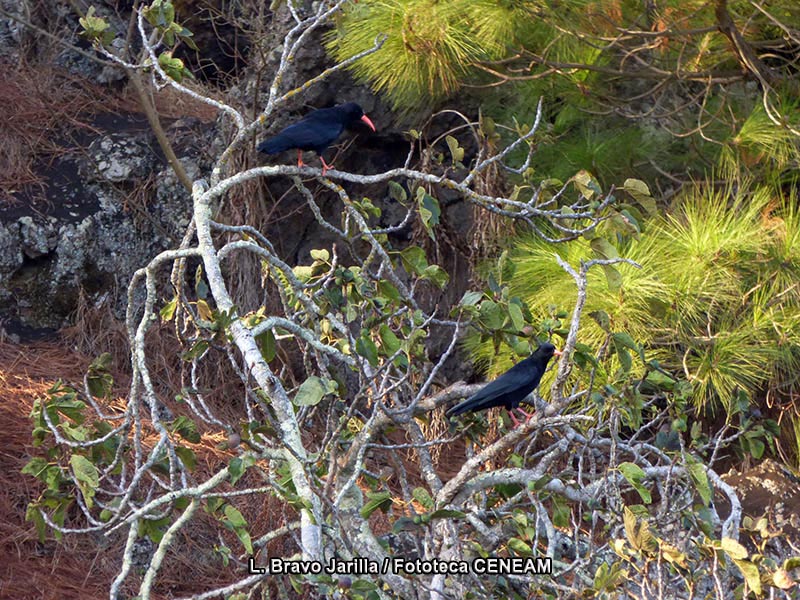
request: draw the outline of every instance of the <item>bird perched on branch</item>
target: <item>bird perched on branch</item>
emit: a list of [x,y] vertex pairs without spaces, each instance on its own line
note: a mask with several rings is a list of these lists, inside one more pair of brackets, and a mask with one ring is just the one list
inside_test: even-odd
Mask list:
[[298,166],[304,166],[302,159],[302,151],[315,151],[320,158],[323,166],[323,175],[334,166],[326,164],[322,155],[325,150],[336,141],[343,131],[361,121],[375,131],[375,127],[358,104],[351,102],[328,108],[313,111],[301,120],[287,127],[276,135],[261,142],[257,147],[258,151],[268,154],[274,154],[291,149],[298,149]]
[[503,405],[507,410],[516,428],[520,422],[514,417],[514,409],[525,415],[526,420],[530,415],[518,406],[539,384],[549,361],[554,355],[559,357],[562,353],[550,343],[542,343],[531,356],[521,361],[469,398],[449,409],[445,413],[448,418],[470,411],[477,411]]

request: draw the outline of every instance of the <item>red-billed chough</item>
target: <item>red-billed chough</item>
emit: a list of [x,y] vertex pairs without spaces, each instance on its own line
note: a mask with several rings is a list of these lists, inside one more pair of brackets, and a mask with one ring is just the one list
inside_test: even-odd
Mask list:
[[358,104],[351,102],[329,108],[315,110],[301,120],[287,127],[276,135],[261,142],[257,147],[258,151],[268,154],[273,154],[292,149],[298,149],[298,166],[304,166],[302,160],[302,151],[315,151],[320,157],[323,167],[323,176],[332,166],[325,163],[322,153],[343,133],[344,129],[349,128],[361,120],[375,132],[375,127]]
[[551,343],[542,343],[532,355],[517,364],[469,398],[449,409],[445,413],[448,418],[470,411],[477,411],[503,405],[508,411],[515,427],[519,424],[512,411],[517,410],[525,414],[527,419],[530,415],[518,406],[539,384],[549,361],[555,355],[560,357],[561,353]]

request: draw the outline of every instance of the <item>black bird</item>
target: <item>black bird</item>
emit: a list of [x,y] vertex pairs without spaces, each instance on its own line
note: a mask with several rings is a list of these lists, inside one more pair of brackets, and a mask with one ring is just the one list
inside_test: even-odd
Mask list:
[[549,361],[554,355],[560,356],[561,352],[556,350],[555,346],[549,343],[542,343],[531,356],[521,361],[469,398],[449,409],[445,413],[448,418],[470,411],[477,411],[503,405],[507,409],[515,427],[519,424],[513,413],[514,409],[522,412],[527,419],[531,416],[519,407],[520,402],[528,396],[539,384]]
[[352,127],[359,121],[365,122],[374,132],[376,128],[357,103],[350,102],[329,108],[313,111],[301,120],[287,127],[276,135],[261,142],[257,147],[258,151],[268,154],[274,154],[291,149],[298,149],[298,166],[304,166],[302,159],[302,151],[314,150],[319,156],[323,166],[323,176],[332,166],[325,163],[322,153],[343,133],[344,129]]

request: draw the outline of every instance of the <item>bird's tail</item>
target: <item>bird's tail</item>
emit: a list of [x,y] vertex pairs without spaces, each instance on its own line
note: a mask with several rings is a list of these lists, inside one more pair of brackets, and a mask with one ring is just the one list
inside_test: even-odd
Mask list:
[[275,154],[290,149],[292,146],[291,141],[280,135],[266,139],[257,145],[257,150],[266,154]]
[[476,402],[472,399],[468,399],[450,408],[445,412],[445,417],[450,418],[456,416],[468,411],[472,410],[473,406]]

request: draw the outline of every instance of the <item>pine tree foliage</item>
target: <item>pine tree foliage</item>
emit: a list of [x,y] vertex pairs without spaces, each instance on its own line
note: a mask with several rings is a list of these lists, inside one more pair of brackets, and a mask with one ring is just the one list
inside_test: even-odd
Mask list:
[[[623,284],[618,291],[610,290],[602,271],[590,276],[586,314],[605,312],[610,317],[610,331],[626,333],[643,346],[648,359],[654,358],[680,378],[685,376],[693,385],[693,396],[698,406],[730,405],[738,388],[754,398],[768,388],[795,388],[800,364],[800,306],[800,220],[794,194],[783,196],[772,187],[746,188],[698,186],[685,194],[676,212],[649,221],[638,239],[626,240],[619,254],[640,263],[641,269],[619,264]],[[508,282],[510,293],[524,299],[536,318],[557,332],[566,325],[552,322],[554,315],[575,301],[575,290],[570,277],[552,259],[554,247],[531,235],[512,241],[516,270]],[[491,364],[491,373],[503,372],[513,362],[507,349],[497,357],[492,343],[479,344],[476,336],[469,344],[475,357]],[[571,265],[594,257],[590,242],[583,239],[559,246],[556,251]],[[593,349],[601,348],[609,332],[593,319],[584,320],[578,341]],[[605,370],[609,382],[621,364],[613,352]],[[632,365],[633,373],[643,373],[643,363]]]
[[353,68],[357,76],[371,83],[375,90],[386,94],[398,109],[409,109],[444,98],[459,89],[470,66],[478,61],[502,58],[513,45],[519,25],[533,18],[538,2],[493,2],[489,0],[462,0],[446,1],[424,0],[368,0],[352,4],[340,22],[340,26],[328,38],[328,47],[337,59],[341,60],[370,48],[377,36],[388,35],[383,51],[356,63]]
[[[385,49],[353,66],[355,73],[389,98],[398,109],[410,110],[442,101],[466,85],[488,114],[501,121],[526,118],[539,96],[546,97],[552,129],[534,166],[548,176],[567,176],[567,169],[588,168],[604,181],[639,168],[639,177],[673,173],[679,178],[697,177],[721,159],[726,174],[742,165],[769,178],[789,176],[785,172],[796,158],[800,117],[796,100],[800,92],[797,75],[799,5],[793,0],[779,0],[768,5],[749,2],[668,0],[657,4],[608,0],[564,2],[530,1],[500,2],[452,0],[364,0],[353,4],[329,39],[329,47],[338,60],[370,47],[377,34],[389,35]],[[616,139],[616,152],[590,149],[594,138]],[[629,157],[629,164],[620,164],[619,155]],[[688,162],[675,157],[698,157]]]

